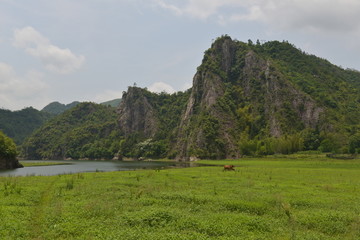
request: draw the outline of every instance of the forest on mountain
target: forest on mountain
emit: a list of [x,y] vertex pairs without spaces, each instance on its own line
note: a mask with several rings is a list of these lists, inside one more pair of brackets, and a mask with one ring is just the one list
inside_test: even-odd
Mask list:
[[6,135],[14,140],[16,144],[21,145],[25,139],[31,135],[33,131],[43,125],[46,121],[50,119],[53,115],[48,113],[37,110],[31,107],[17,111],[13,111],[2,109],[0,109],[0,130],[4,132]]
[[173,94],[162,93],[158,94],[149,92],[146,88],[130,87],[123,95],[117,110],[113,108],[91,103],[82,103],[50,120],[32,134],[22,146],[22,156],[29,159],[98,158],[161,158],[165,157],[186,160],[193,158],[209,159],[236,158],[246,155],[263,155],[279,153],[286,154],[304,150],[319,150],[324,152],[345,153],[358,153],[360,149],[360,73],[354,70],[344,69],[316,56],[305,53],[288,42],[273,41],[264,43],[248,41],[247,43],[233,40],[228,36],[221,36],[205,52],[203,60],[194,77],[192,88],[187,91]]
[[87,102],[79,104],[73,108],[51,119],[43,126],[34,132],[25,142],[22,146],[22,155],[29,159],[52,159],[75,158],[73,159],[86,158],[97,159],[104,158],[108,159],[113,157],[118,144],[119,133],[116,122],[116,113],[114,108],[93,103]]
[[49,113],[53,115],[57,115],[62,113],[74,107],[80,103],[81,102],[75,101],[69,104],[64,104],[57,102],[53,102],[44,107],[41,111],[44,112]]

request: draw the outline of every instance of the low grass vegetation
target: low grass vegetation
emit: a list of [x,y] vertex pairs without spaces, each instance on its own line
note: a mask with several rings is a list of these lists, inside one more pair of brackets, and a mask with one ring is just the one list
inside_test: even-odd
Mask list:
[[[53,176],[0,177],[0,239],[185,239],[360,239],[360,159],[347,160],[329,159],[322,155],[312,155],[300,154],[293,156],[276,156],[265,158],[247,158],[239,160],[209,161],[202,161],[202,163],[220,165],[178,169],[125,171],[121,172],[100,172]],[[234,164],[236,171],[223,171],[223,164]]]
[[44,166],[61,165],[68,165],[72,163],[61,162],[43,161],[35,162],[37,161],[20,161],[21,164],[25,167],[33,167]]

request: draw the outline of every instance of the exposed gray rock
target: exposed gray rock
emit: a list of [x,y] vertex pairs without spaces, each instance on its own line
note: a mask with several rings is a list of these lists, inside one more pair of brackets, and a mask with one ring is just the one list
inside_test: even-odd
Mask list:
[[140,88],[134,87],[129,87],[128,92],[123,94],[123,98],[120,104],[118,109],[119,119],[118,121],[120,130],[126,135],[137,132],[143,134],[144,137],[151,138],[156,132],[158,128],[157,118],[154,110],[149,101],[143,92],[144,90]]
[[[216,158],[236,158],[240,156],[238,144],[240,137],[236,129],[236,114],[222,109],[217,105],[219,99],[224,96],[225,90],[229,85],[241,87],[243,94],[242,98],[246,100],[254,115],[261,116],[265,125],[271,136],[278,137],[289,129],[282,129],[292,123],[284,124],[285,112],[290,112],[298,118],[297,123],[306,127],[314,128],[318,124],[321,114],[324,110],[309,96],[295,88],[276,68],[270,61],[258,56],[252,49],[241,49],[229,38],[223,38],[213,44],[211,49],[206,52],[202,63],[194,77],[192,91],[182,118],[178,134],[176,147],[178,153],[177,160],[188,160],[192,157],[196,157],[195,149],[203,149],[214,141],[206,137],[202,125],[204,123],[198,121],[199,116],[205,113],[217,121],[218,127],[216,139],[221,139],[222,143],[213,149]],[[244,64],[237,73],[233,74],[237,58],[242,56]],[[240,50],[243,55],[239,55]]]

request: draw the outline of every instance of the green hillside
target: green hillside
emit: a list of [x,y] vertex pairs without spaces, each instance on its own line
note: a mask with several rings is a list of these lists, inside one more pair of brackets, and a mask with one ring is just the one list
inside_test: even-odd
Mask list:
[[75,101],[69,104],[64,104],[57,102],[53,102],[44,107],[44,108],[40,111],[45,112],[52,114],[57,115],[66,111],[74,107],[80,103],[81,102]]
[[13,111],[2,109],[0,109],[0,130],[4,132],[8,136],[14,140],[19,145],[23,143],[24,139],[31,135],[33,131],[43,125],[46,121],[52,117],[52,115],[48,113],[42,112],[30,107],[19,111]]
[[116,120],[117,116],[114,109],[110,107],[104,106],[98,104],[85,102],[79,104],[75,107],[52,119],[39,129],[32,134],[22,146],[24,158],[33,159],[44,159],[81,158],[111,158],[118,152],[119,136]]
[[327,108],[327,110],[334,119],[342,118],[341,122],[350,125],[359,124],[360,120],[360,73],[354,70],[345,70],[332,64],[326,60],[317,57],[313,55],[309,55],[304,53],[287,42],[280,42],[274,41],[255,47],[255,50],[262,54],[271,58],[275,63],[284,76],[300,89],[314,98],[319,103]]

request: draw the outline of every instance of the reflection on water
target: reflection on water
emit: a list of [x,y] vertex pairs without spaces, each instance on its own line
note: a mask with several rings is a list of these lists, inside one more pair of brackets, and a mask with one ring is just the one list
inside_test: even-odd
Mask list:
[[[197,165],[194,163],[175,162],[133,161],[75,161],[77,160],[69,161],[61,160],[57,160],[53,162],[61,162],[67,165],[55,165],[45,166],[27,167],[10,170],[4,170],[0,171],[0,176],[45,176],[54,175],[75,173],[82,172],[94,172],[121,171],[141,169],[157,169],[175,167],[191,167]],[[34,161],[26,160],[29,162],[52,162],[50,161]]]

